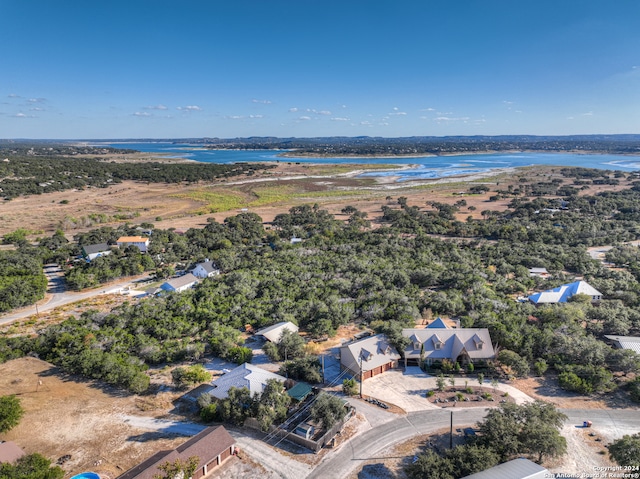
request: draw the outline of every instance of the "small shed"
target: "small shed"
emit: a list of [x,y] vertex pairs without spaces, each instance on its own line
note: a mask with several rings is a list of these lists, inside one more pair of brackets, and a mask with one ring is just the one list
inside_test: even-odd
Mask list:
[[286,392],[294,400],[300,402],[302,401],[311,394],[312,394],[313,390],[312,386],[304,382],[299,382]]
[[303,437],[308,440],[312,438],[315,433],[315,426],[312,425],[308,423],[302,423],[296,427],[295,431],[294,431],[296,435]]

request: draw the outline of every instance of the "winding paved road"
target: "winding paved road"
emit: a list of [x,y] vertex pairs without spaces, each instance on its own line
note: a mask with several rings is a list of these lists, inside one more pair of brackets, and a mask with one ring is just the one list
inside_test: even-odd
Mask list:
[[[425,435],[449,427],[452,413],[454,429],[481,421],[487,413],[488,408],[473,408],[454,410],[448,409],[412,412],[404,416],[382,424],[354,437],[345,443],[336,451],[330,454],[317,466],[312,470],[307,479],[320,479],[329,477],[335,479],[347,477],[358,467],[366,461],[378,458],[382,459],[393,446],[417,435]],[[587,418],[601,429],[614,428],[625,434],[631,434],[640,431],[640,413],[636,410],[577,410],[560,410],[568,416],[567,423],[579,425]]]
[[[450,427],[452,415],[454,429],[476,423],[482,420],[490,408],[478,408],[451,409],[453,408],[411,412],[403,416],[384,422],[379,422],[372,428],[351,438],[325,456],[321,463],[312,468],[307,465],[280,453],[258,439],[253,438],[241,431],[232,429],[230,431],[241,447],[251,455],[255,460],[285,479],[339,479],[348,477],[366,461],[386,458],[392,447],[417,435],[425,435]],[[640,431],[640,414],[637,410],[625,409],[618,410],[564,409],[560,411],[567,415],[567,424],[575,424],[578,428],[586,418],[590,420],[601,430],[610,429],[617,430],[620,435],[631,434]],[[171,421],[133,416],[123,416],[124,421],[134,427],[145,429],[188,435],[196,434],[204,426],[185,422]]]

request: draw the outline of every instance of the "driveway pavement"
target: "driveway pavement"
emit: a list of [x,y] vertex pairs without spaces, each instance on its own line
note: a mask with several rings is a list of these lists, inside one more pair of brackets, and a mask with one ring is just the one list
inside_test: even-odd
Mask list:
[[[396,405],[407,412],[420,411],[434,409],[441,409],[441,406],[434,404],[426,398],[426,391],[436,388],[436,377],[428,375],[418,368],[414,367],[403,370],[393,370],[366,380],[363,384],[363,395],[373,397],[385,402]],[[497,386],[497,391],[506,392],[519,404],[529,401],[533,401],[533,399],[510,385],[500,382]],[[465,380],[470,387],[480,387],[475,375],[467,378],[455,378],[455,387],[465,387]],[[485,380],[483,387],[492,387],[490,383]]]

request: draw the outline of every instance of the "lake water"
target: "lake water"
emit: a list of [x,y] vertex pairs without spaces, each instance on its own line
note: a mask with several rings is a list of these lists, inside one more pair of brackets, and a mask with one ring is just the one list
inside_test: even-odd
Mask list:
[[362,176],[398,176],[399,180],[437,178],[466,174],[476,174],[496,169],[538,165],[554,165],[572,167],[580,167],[626,171],[640,170],[640,156],[632,156],[601,154],[545,153],[512,153],[478,154],[451,156],[403,158],[284,158],[277,155],[281,152],[270,150],[209,150],[194,145],[157,142],[144,142],[142,143],[109,143],[104,145],[116,148],[128,148],[144,152],[159,153],[173,157],[189,159],[202,162],[215,163],[264,162],[270,161],[325,164],[369,164],[414,165],[414,167],[400,171],[366,173]]

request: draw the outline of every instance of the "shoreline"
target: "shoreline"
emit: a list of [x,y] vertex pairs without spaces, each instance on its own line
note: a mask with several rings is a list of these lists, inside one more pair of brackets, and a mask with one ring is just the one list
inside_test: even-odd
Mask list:
[[[297,158],[302,159],[314,158],[333,159],[351,159],[355,158],[372,159],[398,159],[450,157],[472,155],[499,155],[535,153],[544,154],[562,154],[587,155],[614,155],[634,157],[640,157],[640,153],[615,153],[603,151],[563,150],[490,150],[477,151],[455,152],[444,152],[439,154],[431,153],[406,154],[392,155],[378,155],[348,154],[338,155],[302,152],[293,157],[294,150],[287,150],[287,152],[276,155],[277,157],[293,159]],[[273,150],[277,152],[283,150]]]

